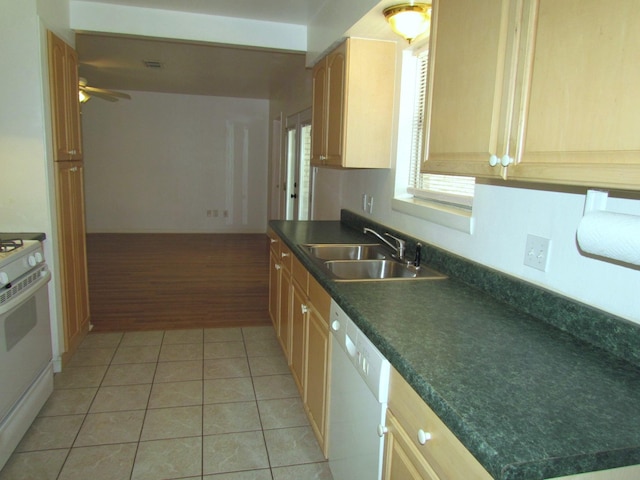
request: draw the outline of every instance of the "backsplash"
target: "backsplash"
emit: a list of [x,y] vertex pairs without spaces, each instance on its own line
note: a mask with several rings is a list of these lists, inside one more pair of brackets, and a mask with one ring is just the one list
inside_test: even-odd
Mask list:
[[406,240],[406,258],[413,258],[417,242],[422,244],[422,262],[427,265],[489,295],[496,299],[570,334],[579,339],[604,350],[615,356],[640,367],[640,325],[571,299],[509,275],[505,274],[436,247],[348,210],[342,209],[341,214],[341,223],[360,231],[365,227],[370,227],[388,232]]

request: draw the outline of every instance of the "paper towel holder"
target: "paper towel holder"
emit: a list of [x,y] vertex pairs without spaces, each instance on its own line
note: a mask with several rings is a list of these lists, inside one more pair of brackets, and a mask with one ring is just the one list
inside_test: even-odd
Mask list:
[[586,214],[593,211],[605,211],[607,203],[609,192],[604,190],[587,189],[584,211],[583,214]]

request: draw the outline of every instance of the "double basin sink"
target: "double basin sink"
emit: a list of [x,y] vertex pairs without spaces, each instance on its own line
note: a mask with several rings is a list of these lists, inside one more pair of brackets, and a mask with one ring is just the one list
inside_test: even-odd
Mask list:
[[337,281],[359,281],[443,279],[448,277],[434,270],[424,266],[416,267],[393,258],[381,244],[305,244],[301,245],[315,262],[323,267],[328,276]]

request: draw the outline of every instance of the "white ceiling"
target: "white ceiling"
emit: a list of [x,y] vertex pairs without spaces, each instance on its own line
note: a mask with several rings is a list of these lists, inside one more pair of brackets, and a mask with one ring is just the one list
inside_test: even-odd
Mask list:
[[[270,98],[284,79],[305,68],[305,54],[265,50],[144,38],[86,33],[77,33],[76,46],[80,63],[79,70],[80,76],[85,77],[91,86],[115,90],[162,92],[252,98]],[[304,25],[308,24],[310,19],[322,4],[322,0],[81,0],[74,0],[79,3],[86,2],[149,8]],[[386,35],[390,32],[381,15],[375,14],[374,30],[380,30],[380,23],[386,29]],[[148,69],[144,64],[145,59],[162,63],[162,69]]]

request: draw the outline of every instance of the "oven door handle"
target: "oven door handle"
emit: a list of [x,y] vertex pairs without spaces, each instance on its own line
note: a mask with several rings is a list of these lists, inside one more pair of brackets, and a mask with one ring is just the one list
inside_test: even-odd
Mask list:
[[24,291],[17,295],[16,300],[12,299],[0,307],[0,316],[4,315],[9,312],[19,307],[28,301],[38,290],[49,282],[51,278],[51,274],[49,270],[46,269],[41,272],[40,277],[35,283],[31,285]]

